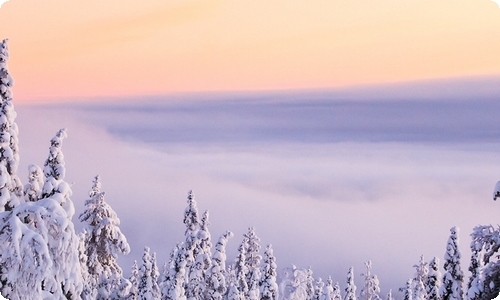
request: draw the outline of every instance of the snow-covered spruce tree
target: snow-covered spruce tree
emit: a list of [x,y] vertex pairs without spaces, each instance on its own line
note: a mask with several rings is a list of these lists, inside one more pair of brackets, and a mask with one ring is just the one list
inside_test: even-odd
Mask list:
[[158,269],[156,265],[156,258],[155,254],[151,255],[149,247],[145,247],[144,252],[142,259],[143,260],[139,275],[140,277],[138,288],[138,299],[143,300],[149,300],[160,299],[161,296],[157,281],[159,274]]
[[33,202],[38,200],[41,198],[43,185],[45,180],[43,172],[39,166],[31,164],[28,168],[28,183],[25,185],[24,190],[25,202]]
[[[228,284],[228,289],[227,300],[246,300],[244,292],[241,292],[239,288],[239,284],[235,268],[234,270],[233,265],[229,265],[228,268],[227,272],[228,274],[227,278]],[[244,280],[242,281],[246,284]]]
[[[256,235],[254,227],[250,227],[244,237],[247,247],[245,251],[246,274],[245,274],[247,285],[249,288],[249,292],[256,293],[258,298],[260,297],[259,284],[261,280],[261,275],[260,268],[262,257],[259,253],[260,247],[260,238]],[[246,296],[249,297],[249,294]]]
[[389,290],[388,294],[387,295],[386,300],[395,300],[392,294],[392,290]]
[[261,287],[260,296],[262,300],[277,300],[278,298],[277,270],[276,258],[274,256],[272,246],[271,244],[268,244],[264,253],[264,257],[261,275],[262,274],[260,286]]
[[468,300],[477,300],[482,299],[483,287],[483,263],[482,256],[483,244],[478,241],[473,239],[470,246],[471,252],[471,259],[469,269],[471,273],[467,287],[467,296],[466,294]]
[[[469,289],[469,292],[476,294],[475,299],[492,299],[498,296],[500,289],[500,262],[499,258],[500,242],[500,228],[495,228],[490,225],[481,225],[475,227],[471,235],[472,239],[471,248],[480,249],[481,252],[477,254],[479,260],[482,255],[482,263],[477,263],[479,266],[475,268],[478,269],[475,278],[471,279],[474,283]],[[479,294],[475,293],[479,290]]]
[[332,296],[331,300],[340,300],[342,299],[340,286],[338,282],[336,282],[333,287]]
[[4,39],[0,44],[0,163],[3,167],[0,168],[0,211],[7,211],[11,210],[20,203],[19,199],[21,198],[23,193],[21,181],[17,175],[17,171],[19,163],[18,134],[18,128],[15,121],[16,115],[12,101],[12,94],[11,89],[13,85],[13,80],[9,73],[7,65],[7,61],[9,57],[8,46],[8,40]]
[[346,292],[344,299],[347,300],[356,300],[356,287],[354,281],[354,274],[353,267],[350,267],[350,268],[347,275],[347,285],[345,289],[345,294]]
[[[126,280],[122,275],[122,270],[117,261],[117,254],[128,254],[130,250],[129,244],[119,228],[120,221],[116,213],[104,199],[105,193],[100,191],[100,183],[99,176],[96,176],[89,194],[89,199],[85,201],[85,207],[84,211],[80,216],[80,221],[86,224],[87,235],[85,237],[85,253],[87,257],[87,268],[90,276],[88,288],[98,291],[95,299],[110,299],[112,292],[118,290]],[[90,291],[84,291],[83,295],[87,293],[93,293]]]
[[306,272],[305,284],[306,300],[310,300],[313,298],[314,292],[314,284],[313,271],[310,265],[306,271]]
[[188,300],[203,299],[206,293],[207,273],[211,265],[211,236],[208,229],[209,221],[209,212],[205,211],[200,224],[200,228],[198,232],[197,240],[198,244],[197,246],[198,250],[195,260],[190,269],[187,293]]
[[315,287],[313,298],[313,300],[322,300],[323,292],[325,284],[324,283],[321,277],[319,277],[316,282]]
[[[79,239],[75,232],[71,217],[74,209],[70,196],[72,191],[62,175],[58,179],[54,192],[35,202],[23,203],[12,208],[10,212],[3,213],[0,217],[3,221],[0,230],[0,281],[2,294],[11,299],[27,298],[36,299],[44,298],[67,299],[78,299],[82,290],[82,271],[80,267],[79,249]],[[60,144],[57,151],[61,154],[59,162],[64,165]],[[0,163],[0,167],[5,169],[4,165]]]
[[442,276],[439,270],[439,259],[435,257],[429,262],[428,269],[429,271],[426,279],[424,283],[427,295],[427,300],[440,300],[440,294],[441,280]]
[[461,254],[458,248],[459,241],[458,238],[458,230],[457,226],[450,229],[451,234],[448,240],[444,260],[444,266],[445,272],[443,276],[443,281],[440,293],[443,300],[463,300],[463,292],[462,288],[464,277],[464,275],[461,269],[460,264]]
[[179,252],[179,244],[177,244],[172,250],[170,253],[169,260],[166,264],[165,262],[163,269],[162,274],[159,281],[159,286],[161,293],[161,299],[164,300],[169,299],[168,296],[170,288],[173,282],[172,272],[175,271],[175,262],[177,255],[178,250]]
[[186,257],[187,257],[185,253],[186,249],[182,243],[181,243],[176,246],[176,251],[174,248],[174,256],[175,254],[174,265],[170,270],[170,276],[169,274],[170,281],[166,283],[166,288],[164,286],[164,290],[168,289],[167,294],[162,294],[162,299],[182,300],[186,300],[186,293],[185,289],[186,281],[186,272],[187,266]]
[[248,294],[249,288],[246,278],[246,276],[249,272],[247,267],[246,258],[246,252],[248,248],[247,239],[243,239],[243,240],[238,249],[238,254],[234,264],[234,270],[236,278],[235,285],[240,294],[245,298]]
[[[186,269],[188,273],[199,251],[198,246],[198,232],[200,229],[200,222],[198,212],[197,205],[193,191],[189,191],[188,194],[187,201],[188,205],[185,210],[184,217],[183,221],[186,227],[185,236],[185,242],[182,246],[185,248],[186,262]],[[189,280],[189,277],[185,278]]]
[[229,238],[233,237],[233,233],[227,230],[219,239],[215,246],[215,250],[212,256],[211,264],[210,268],[207,273],[207,282],[206,287],[207,299],[216,300],[222,300],[227,292],[227,282],[226,278],[227,274],[226,267],[226,246]]
[[367,261],[369,262],[365,262],[366,272],[365,274],[361,274],[364,280],[364,284],[360,292],[360,299],[365,300],[377,300],[381,299],[379,295],[380,291],[379,285],[379,281],[376,275],[372,275],[371,272],[372,265],[371,261]]
[[129,281],[131,285],[129,293],[127,299],[132,300],[136,300],[138,299],[139,291],[138,289],[139,285],[139,272],[138,265],[136,260],[135,259],[131,270],[131,274],[129,278]]
[[412,300],[413,298],[413,279],[410,278],[406,283],[406,286],[403,288],[398,289],[402,292],[403,292],[403,300]]
[[426,289],[424,284],[427,280],[428,275],[429,271],[427,262],[425,262],[424,257],[425,256],[421,255],[420,260],[418,264],[413,266],[416,270],[412,283],[413,283],[413,300],[426,300],[427,298],[427,294]]
[[50,197],[58,201],[61,206],[65,209],[68,216],[71,220],[75,212],[73,204],[70,198],[72,193],[69,184],[64,181],[65,173],[65,165],[64,156],[62,150],[62,142],[67,136],[66,130],[61,128],[50,141],[49,154],[47,159],[44,164],[44,169],[45,181],[42,192],[42,198],[48,198]]
[[334,291],[333,285],[333,281],[330,275],[327,280],[324,288],[323,291],[322,299],[327,300],[333,300],[333,289]]

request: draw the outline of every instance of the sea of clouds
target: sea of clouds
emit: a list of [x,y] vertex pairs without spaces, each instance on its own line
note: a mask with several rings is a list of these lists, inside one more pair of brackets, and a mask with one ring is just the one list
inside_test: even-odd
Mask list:
[[243,234],[249,226],[254,226],[264,246],[272,242],[279,267],[284,268],[293,263],[300,267],[312,266],[316,276],[331,276],[344,287],[348,268],[354,265],[358,286],[365,261],[373,260],[373,273],[378,275],[384,292],[404,286],[420,256],[443,258],[451,226],[460,226],[461,249],[464,256],[463,271],[468,269],[469,235],[474,225],[497,224],[500,205],[492,200],[492,190],[500,175],[499,102],[487,95],[473,99],[459,96],[436,97],[414,92],[408,97],[396,89],[385,95],[371,91],[360,93],[321,92],[202,95],[134,98],[61,105],[17,105],[21,153],[21,177],[25,180],[27,166],[31,163],[43,164],[48,152],[49,140],[59,128],[66,127],[69,135],[63,146],[67,170],[67,180],[73,183],[73,199],[78,213],[82,211],[94,175],[100,174],[106,198],[121,218],[121,227],[132,247],[132,253],[120,259],[127,275],[134,259],[140,261],[144,245],[157,252],[160,265],[167,261],[168,255],[175,243],[183,240],[184,226],[182,222],[188,190],[194,190],[200,211],[210,210],[212,241],[229,228],[236,235],[228,244],[229,260],[233,259]]

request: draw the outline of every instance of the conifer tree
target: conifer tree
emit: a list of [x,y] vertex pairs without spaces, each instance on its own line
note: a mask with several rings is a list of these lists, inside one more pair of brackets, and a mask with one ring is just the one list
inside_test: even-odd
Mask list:
[[461,269],[460,264],[461,254],[458,248],[458,227],[454,227],[450,229],[451,233],[447,243],[444,266],[445,272],[443,276],[443,282],[441,288],[441,296],[443,300],[463,300],[463,292],[462,288],[464,275]]
[[67,136],[66,130],[61,128],[50,141],[49,154],[47,159],[44,164],[44,169],[45,181],[42,192],[42,198],[52,198],[59,202],[59,203],[65,210],[69,219],[72,219],[75,212],[73,204],[70,198],[72,192],[69,184],[64,181],[65,173],[65,165],[64,156],[62,150],[62,142]]
[[334,290],[333,283],[331,276],[329,276],[323,290],[323,294],[322,299],[327,300],[332,300],[334,299],[333,290]]
[[136,300],[138,299],[139,291],[139,272],[138,265],[136,260],[135,259],[131,270],[131,274],[129,278],[129,281],[131,284],[130,290],[128,298],[130,300]]
[[380,298],[378,294],[380,291],[379,285],[379,281],[376,275],[372,275],[371,272],[372,265],[371,261],[367,261],[369,262],[365,262],[366,272],[365,274],[361,274],[364,278],[364,285],[360,292],[360,299],[365,300],[379,300]]
[[90,199],[85,201],[85,210],[80,216],[80,221],[86,224],[87,233],[85,243],[85,253],[87,257],[87,267],[91,278],[89,288],[98,290],[97,299],[109,299],[111,291],[118,290],[120,285],[124,284],[125,279],[122,276],[122,270],[117,261],[117,254],[129,254],[130,248],[125,237],[119,229],[120,221],[117,215],[111,207],[104,199],[105,193],[100,191],[101,184],[98,176],[96,176],[89,194]]
[[404,288],[400,288],[400,292],[401,290],[404,294],[403,296],[403,300],[413,300],[413,290],[412,285],[413,287],[413,279],[409,278],[407,282],[405,287]]
[[429,262],[429,272],[426,280],[424,284],[426,291],[428,300],[441,300],[440,296],[441,278],[441,274],[439,270],[439,259],[435,257]]
[[173,277],[173,271],[175,271],[175,262],[179,248],[179,244],[177,244],[172,250],[170,253],[169,259],[168,263],[164,264],[162,277],[160,278],[159,287],[161,291],[161,299],[163,300],[170,299],[169,297],[168,299],[169,293],[169,291],[174,281],[172,275]]
[[167,285],[168,289],[167,295],[163,295],[163,299],[182,300],[186,300],[186,290],[185,290],[187,262],[186,259],[187,256],[185,252],[186,250],[182,242],[176,246],[177,251],[174,250],[175,253],[174,266],[170,271],[170,281]]
[[314,292],[314,281],[312,267],[311,269],[310,265],[306,271],[305,288],[306,296],[306,300],[310,300],[313,298]]
[[198,254],[198,232],[200,229],[200,222],[199,218],[197,205],[193,191],[189,191],[188,194],[187,201],[188,205],[185,210],[184,217],[184,223],[186,227],[185,236],[185,241],[184,245],[186,258],[186,269],[189,273],[190,268]]
[[191,267],[189,277],[187,296],[188,300],[192,300],[204,298],[206,291],[207,273],[211,265],[211,236],[208,229],[209,221],[209,212],[205,211],[200,224],[200,227],[197,238],[198,247],[197,255],[194,262]]
[[226,278],[227,274],[226,267],[226,246],[229,238],[233,237],[233,233],[227,230],[219,239],[215,246],[215,250],[213,254],[211,262],[212,262],[211,266],[207,274],[207,298],[215,300],[222,300],[227,292],[227,282]]
[[389,290],[389,293],[387,295],[386,300],[395,300],[392,294],[392,290]]
[[316,282],[315,287],[313,298],[313,300],[322,300],[323,292],[323,290],[325,285],[321,277],[319,277]]
[[160,292],[157,281],[159,273],[156,263],[156,254],[151,255],[149,247],[145,247],[143,256],[142,258],[143,262],[140,271],[140,278],[138,286],[138,299],[143,300],[149,300],[160,299]]
[[347,275],[347,286],[345,289],[346,294],[345,295],[344,300],[356,300],[356,287],[354,281],[354,276],[353,267],[350,267],[350,268]]
[[19,200],[22,196],[23,191],[21,182],[17,175],[17,171],[19,163],[18,136],[18,128],[15,122],[16,114],[12,100],[12,94],[11,89],[13,85],[13,79],[10,75],[7,65],[7,61],[9,57],[8,44],[8,40],[4,39],[0,44],[0,165],[3,167],[0,167],[0,211],[10,211],[16,206],[20,204]]
[[332,298],[334,300],[340,300],[342,299],[341,295],[341,291],[340,286],[338,282],[337,281],[333,287]]
[[259,253],[260,247],[260,238],[256,235],[254,227],[250,227],[247,233],[243,235],[246,242],[245,257],[246,271],[247,273],[245,275],[248,288],[252,291],[252,287],[257,288],[257,291],[253,291],[258,293],[258,284],[260,281],[261,274],[260,272],[260,268],[262,257]]
[[483,280],[484,282],[483,273],[483,266],[482,251],[484,247],[481,242],[473,238],[470,246],[471,252],[471,259],[469,269],[471,273],[467,287],[467,300],[477,300],[482,299],[483,295]]
[[240,294],[244,297],[247,297],[249,288],[246,278],[247,273],[248,275],[248,270],[246,260],[246,252],[248,248],[247,240],[244,238],[238,249],[238,255],[236,259],[234,269],[236,278],[235,285]]
[[260,296],[262,300],[277,300],[278,298],[277,270],[276,260],[273,253],[272,245],[270,243],[266,248],[264,255],[264,260],[262,268],[261,288]]
[[413,266],[416,270],[415,275],[412,282],[413,284],[413,300],[426,300],[427,298],[427,294],[426,289],[424,284],[427,280],[428,275],[429,271],[428,267],[427,262],[424,261],[424,257],[423,254],[420,258],[419,264]]

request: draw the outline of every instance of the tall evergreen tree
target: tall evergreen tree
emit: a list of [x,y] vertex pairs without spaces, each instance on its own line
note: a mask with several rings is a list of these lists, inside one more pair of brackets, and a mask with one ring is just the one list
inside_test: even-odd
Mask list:
[[234,267],[235,274],[236,278],[235,285],[241,296],[245,298],[248,294],[249,288],[246,278],[246,276],[249,272],[247,267],[246,258],[246,252],[248,248],[247,240],[244,238],[238,249],[238,255],[235,262]]
[[424,256],[422,255],[418,264],[413,266],[416,270],[413,280],[413,300],[426,300],[427,298],[427,292],[424,284],[427,280],[428,275],[429,271],[427,262],[424,261]]
[[18,131],[17,123],[15,122],[16,114],[12,100],[12,93],[11,89],[13,85],[13,80],[9,73],[7,62],[9,57],[8,44],[8,40],[4,39],[0,44],[0,163],[3,167],[0,168],[0,211],[10,210],[19,204],[23,193],[23,187],[17,173],[19,162]]
[[376,275],[372,275],[371,272],[372,265],[371,261],[367,261],[369,262],[365,262],[366,272],[365,274],[361,274],[364,278],[364,285],[360,292],[360,299],[365,300],[363,299],[370,300],[379,300],[381,299],[379,295],[380,291],[379,285],[379,281]]
[[198,249],[196,258],[190,269],[189,279],[187,293],[188,300],[200,299],[205,298],[207,277],[207,273],[211,265],[211,236],[208,229],[209,221],[209,212],[205,211],[200,224],[200,228],[198,232],[197,241],[198,245],[197,246]]
[[129,278],[129,281],[131,284],[129,295],[126,299],[132,300],[136,300],[138,299],[139,291],[139,272],[138,265],[136,260],[135,259],[131,270],[131,274]]
[[151,256],[149,247],[145,247],[142,259],[143,261],[140,271],[139,277],[140,277],[138,288],[138,299],[143,300],[151,300],[160,299],[161,295],[158,285],[158,278],[159,274],[158,269],[156,263],[156,256],[154,252]]
[[[64,180],[64,176],[60,176],[53,193],[35,202],[23,203],[14,207],[8,212],[3,213],[1,217],[2,221],[0,226],[0,274],[1,292],[10,299],[29,298],[33,295],[42,295],[46,298],[67,299],[78,299],[82,290],[82,271],[80,267],[79,245],[80,241],[74,230],[74,225],[71,219],[74,208],[70,198],[71,190],[68,184]],[[61,153],[59,163],[63,164],[61,148],[59,143],[57,151]],[[4,165],[0,164],[4,169]]]
[[322,300],[323,292],[325,284],[324,283],[321,277],[319,277],[316,282],[315,287],[313,298],[313,300]]
[[340,286],[338,282],[337,281],[333,287],[332,298],[334,300],[340,300],[342,299]]
[[334,300],[334,290],[333,281],[331,277],[332,276],[329,276],[323,290],[323,294],[322,299],[325,300]]
[[227,292],[227,285],[228,283],[226,279],[227,275],[226,266],[226,246],[229,238],[233,237],[233,233],[227,230],[219,239],[215,246],[215,250],[213,254],[211,262],[212,262],[211,266],[207,274],[207,299],[216,300],[222,300]]
[[445,272],[443,276],[443,282],[441,288],[441,296],[443,300],[463,300],[463,292],[462,288],[464,277],[464,275],[461,269],[460,264],[461,254],[458,248],[459,241],[458,238],[458,227],[454,227],[450,229],[451,233],[447,243],[444,266]]
[[[187,201],[188,205],[185,210],[184,217],[184,223],[186,227],[185,236],[185,243],[182,245],[185,249],[184,253],[186,256],[186,269],[188,273],[196,258],[199,251],[198,234],[199,229],[200,231],[200,222],[199,218],[197,205],[193,191],[189,191],[188,194]],[[189,277],[185,278],[189,280]]]
[[270,243],[266,248],[264,255],[264,259],[262,269],[262,276],[260,285],[261,289],[260,296],[262,300],[277,300],[278,298],[277,270],[276,258],[274,256],[272,246]]
[[413,279],[409,278],[407,282],[405,287],[404,288],[400,288],[400,292],[401,291],[404,293],[403,298],[403,300],[413,300]]
[[389,290],[388,294],[387,295],[386,300],[395,300],[392,294],[392,290]]
[[85,253],[87,257],[87,267],[91,278],[89,288],[98,290],[97,299],[108,299],[111,297],[110,292],[119,289],[119,287],[125,280],[122,276],[122,270],[117,261],[117,254],[128,254],[130,250],[129,244],[119,228],[120,221],[116,213],[104,199],[105,193],[100,191],[101,184],[98,176],[96,176],[89,194],[90,199],[85,201],[85,210],[80,216],[80,221],[86,224],[87,233],[85,243]]
[[356,287],[354,281],[354,274],[353,267],[350,267],[350,268],[347,275],[347,285],[345,289],[345,295],[344,300],[356,300]]
[[176,246],[177,251],[174,250],[175,255],[174,264],[170,271],[170,280],[167,285],[168,289],[167,295],[163,295],[163,299],[182,300],[186,300],[186,291],[185,289],[187,272],[186,249],[182,242]]
[[441,300],[440,294],[441,280],[441,274],[439,270],[439,259],[435,257],[429,262],[429,272],[426,279],[424,283],[427,295],[427,300]]
[[259,284],[261,280],[261,273],[260,269],[262,257],[259,253],[260,247],[260,238],[256,235],[254,227],[250,227],[247,232],[244,236],[244,245],[245,267],[245,277],[246,283],[248,287],[248,291],[245,297],[250,298],[249,293],[252,293],[252,297],[260,298]]

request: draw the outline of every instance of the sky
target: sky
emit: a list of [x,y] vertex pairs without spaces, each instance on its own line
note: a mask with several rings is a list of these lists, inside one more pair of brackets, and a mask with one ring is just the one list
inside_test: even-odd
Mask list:
[[10,63],[18,83],[15,90],[17,102],[64,101],[71,98],[89,98],[155,95],[188,92],[333,88],[424,80],[498,75],[500,44],[500,22],[498,5],[490,0],[429,0],[339,1],[321,0],[311,3],[300,1],[233,1],[177,0],[169,1],[149,0],[143,1],[119,0],[72,2],[61,0],[11,0],[3,4],[0,11],[0,36],[9,38],[13,53]]
[[44,164],[50,140],[59,128],[67,127],[69,136],[63,147],[77,213],[81,212],[94,176],[100,174],[107,200],[120,216],[122,229],[131,244],[132,253],[120,259],[127,275],[134,259],[140,260],[144,245],[153,248],[162,264],[177,241],[182,241],[183,228],[182,219],[188,191],[193,189],[201,211],[210,209],[212,236],[214,240],[228,228],[236,233],[228,245],[231,260],[247,227],[254,226],[264,245],[272,242],[280,269],[293,263],[300,267],[312,266],[316,276],[331,276],[343,286],[349,266],[354,266],[358,285],[365,261],[371,260],[384,292],[404,286],[420,256],[443,258],[450,227],[459,226],[465,273],[467,274],[469,233],[476,224],[498,224],[498,204],[492,200],[492,190],[500,175],[498,120],[500,87],[500,7],[491,0],[462,0],[304,1],[115,1],[9,0],[0,7],[0,38],[9,38],[10,54],[9,69],[16,82],[13,89],[20,134],[20,177],[25,179],[29,163]]

